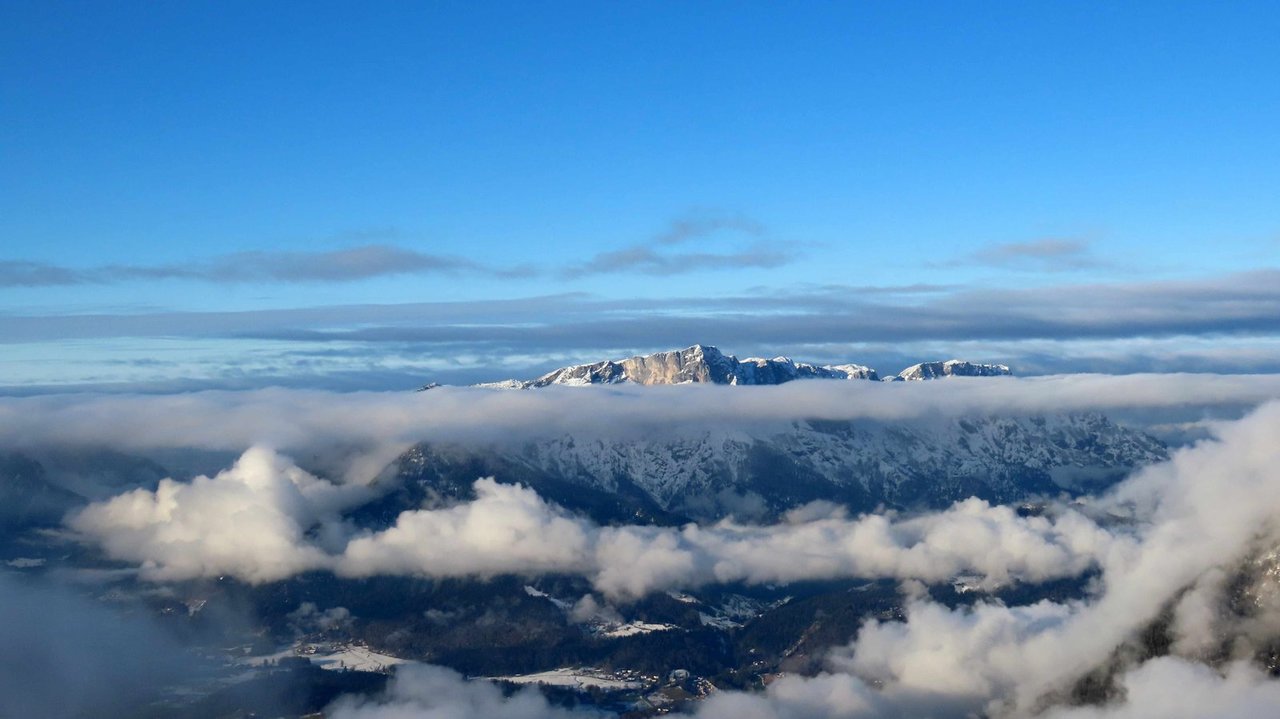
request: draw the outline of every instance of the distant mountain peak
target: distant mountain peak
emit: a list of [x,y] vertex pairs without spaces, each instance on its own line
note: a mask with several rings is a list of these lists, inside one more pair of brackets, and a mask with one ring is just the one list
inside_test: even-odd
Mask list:
[[[820,365],[796,361],[786,356],[777,356],[771,359],[751,357],[741,359],[723,353],[713,345],[695,344],[686,348],[559,368],[532,380],[508,380],[480,384],[475,386],[498,389],[528,389],[553,385],[576,386],[607,384],[625,384],[660,385],[706,383],[732,385],[775,385],[802,379],[882,380],[875,369],[855,363]],[[952,376],[986,377],[1012,374],[1007,366],[999,364],[980,364],[954,359],[945,361],[919,363],[907,368],[897,375],[883,379],[887,381],[911,381],[937,379]]]
[[529,381],[510,380],[478,385],[483,387],[525,389],[555,385],[575,386],[628,383],[647,385],[707,383],[733,385],[773,385],[799,379],[819,378],[879,380],[878,374],[871,368],[855,364],[821,366],[794,361],[787,357],[739,359],[725,354],[713,345],[695,344],[687,348],[560,368]]
[[980,377],[1005,376],[1013,374],[1008,366],[1001,364],[981,364],[955,359],[950,360],[920,363],[909,367],[901,371],[897,376],[893,377],[891,381],[917,381],[943,378],[953,376]]

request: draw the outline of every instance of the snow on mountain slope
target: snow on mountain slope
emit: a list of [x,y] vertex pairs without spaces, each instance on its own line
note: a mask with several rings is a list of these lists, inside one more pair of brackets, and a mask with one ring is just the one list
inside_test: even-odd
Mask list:
[[889,381],[915,381],[944,378],[952,376],[985,377],[1008,375],[1012,374],[1008,366],[1001,364],[977,364],[955,359],[939,362],[929,362],[913,365],[903,370]]
[[[735,385],[774,385],[800,379],[855,379],[877,381],[882,379],[876,370],[859,364],[819,365],[795,361],[787,357],[739,359],[732,355],[725,355],[715,347],[697,344],[684,349],[559,368],[528,382],[513,379],[478,384],[474,386],[496,389],[528,389],[553,385],[577,386],[624,383],[651,385],[663,384],[708,383]],[[1013,374],[1008,366],[1000,364],[980,364],[954,359],[913,365],[884,381],[908,381],[938,379],[952,376],[987,377]],[[435,385],[426,385],[421,389],[428,389]]]
[[498,389],[525,389],[555,385],[585,385],[627,383],[650,385],[660,384],[709,383],[737,385],[769,385],[809,378],[879,380],[877,372],[869,367],[853,364],[821,366],[795,361],[785,357],[738,359],[731,355],[725,355],[713,346],[694,345],[685,349],[560,368],[531,381],[509,380],[478,385]]
[[774,428],[707,428],[699,432],[659,437],[568,436],[534,442],[473,446],[420,444],[402,455],[396,466],[397,478],[409,491],[396,503],[412,505],[430,496],[465,496],[475,477],[492,475],[502,482],[523,482],[548,498],[606,521],[634,514],[670,521],[736,516],[746,519],[766,518],[815,500],[827,500],[860,512],[884,504],[903,507],[940,507],[973,495],[997,502],[1016,502],[1036,495],[1097,489],[1125,475],[1130,469],[1165,458],[1167,450],[1158,440],[1115,424],[1098,413],[1041,417],[969,417],[920,422],[798,422]]
[[[399,458],[398,475],[407,489],[383,501],[375,515],[390,517],[398,502],[412,505],[433,497],[465,497],[480,475],[529,485],[545,497],[603,520],[644,517],[657,521],[705,520],[731,515],[747,519],[766,518],[815,500],[826,500],[861,512],[883,504],[900,507],[942,507],[974,495],[995,502],[1013,502],[1037,495],[1091,491],[1117,480],[1133,468],[1167,457],[1166,447],[1154,437],[1117,425],[1098,413],[1046,416],[978,416],[890,422],[862,420],[853,422],[801,421],[782,426],[715,426],[669,431],[657,429],[645,436],[620,436],[603,427],[594,435],[579,434],[538,441],[507,441],[480,445],[420,444]],[[561,368],[528,382],[510,381],[481,386],[526,389],[556,385],[716,383],[730,385],[774,385],[801,379],[880,380],[876,370],[856,364],[814,366],[785,357],[737,359],[710,346],[694,345],[686,349]],[[954,377],[991,377],[1011,374],[1007,366],[951,360],[912,365],[889,381],[919,381]]]

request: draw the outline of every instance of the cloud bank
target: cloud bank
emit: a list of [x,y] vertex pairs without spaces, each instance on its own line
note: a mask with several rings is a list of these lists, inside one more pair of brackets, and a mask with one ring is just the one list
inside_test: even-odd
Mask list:
[[[1067,692],[1073,682],[1106,661],[1185,590],[1238,566],[1253,550],[1280,544],[1274,520],[1280,513],[1280,404],[1270,403],[1244,420],[1220,427],[1219,438],[1176,453],[1169,462],[1147,468],[1119,486],[1106,500],[1118,511],[1126,508],[1145,525],[1138,542],[1101,558],[1101,591],[1089,601],[1062,605],[1045,602],[1027,608],[986,604],[973,609],[949,609],[923,601],[912,604],[904,623],[868,623],[841,664],[859,676],[873,678],[894,690],[919,692],[944,686],[950,694],[988,703],[987,710],[1026,713],[1046,698]],[[1190,613],[1175,631],[1185,634],[1205,619]],[[1248,640],[1220,626],[1214,627],[1221,641]]]
[[1199,419],[1211,411],[1237,411],[1269,399],[1280,399],[1280,375],[1063,375],[1027,378],[957,378],[925,383],[881,383],[861,381],[803,381],[774,386],[745,387],[699,386],[611,386],[513,391],[442,387],[425,392],[335,393],[316,390],[266,389],[240,392],[216,391],[168,395],[46,395],[30,397],[0,397],[0,446],[87,445],[120,448],[192,447],[240,452],[259,443],[293,453],[322,451],[336,447],[381,447],[393,451],[422,440],[521,439],[576,433],[595,436],[636,432],[679,432],[691,426],[732,427],[813,419],[893,421],[978,414],[1037,414],[1057,412],[1144,410],[1160,413],[1187,413]]
[[[1243,658],[1259,647],[1254,642],[1278,635],[1257,632],[1259,621],[1275,618],[1277,603],[1259,605],[1264,616],[1212,618],[1183,604],[1203,602],[1203,593],[1222,593],[1222,576],[1260,548],[1280,545],[1274,518],[1280,515],[1280,403],[1269,404],[1242,421],[1221,426],[1218,438],[1177,453],[1169,462],[1146,469],[1099,502],[1112,511],[1125,512],[1141,525],[1135,540],[1099,554],[1102,572],[1093,596],[1066,604],[1043,601],[1025,607],[983,602],[968,608],[947,608],[919,595],[909,603],[905,622],[868,622],[850,645],[832,656],[828,671],[813,677],[783,676],[761,693],[718,692],[693,712],[702,719],[763,719],[907,717],[1042,716],[1052,719],[1131,719],[1216,716],[1256,719],[1273,716],[1280,694],[1280,683]],[[339,711],[359,710],[365,713],[336,716],[389,717],[432,711],[475,694],[495,695],[450,673],[428,668],[404,674],[387,696],[372,702],[339,704]],[[1141,653],[1121,651],[1138,640],[1149,623],[1170,606],[1182,615],[1172,631],[1180,638],[1210,634],[1232,650],[1225,661],[1205,662],[1204,655],[1181,653],[1175,640],[1173,654],[1144,660]],[[1085,675],[1110,666],[1114,672],[1116,692],[1106,702],[1081,704],[1071,699],[1071,687]],[[521,695],[506,706],[485,708],[521,717],[563,716],[537,699]]]
[[[311,569],[331,569],[345,576],[400,574],[431,576],[487,576],[506,573],[577,573],[589,577],[600,591],[615,597],[636,597],[657,590],[733,581],[760,583],[836,577],[890,577],[938,582],[963,573],[976,573],[992,584],[1078,575],[1096,564],[1108,567],[1133,553],[1132,540],[1066,508],[1051,518],[1018,516],[1010,509],[971,499],[940,513],[900,519],[879,515],[812,518],[763,527],[726,523],[678,528],[597,526],[547,503],[530,490],[485,479],[476,481],[476,500],[449,507],[404,511],[385,532],[353,536],[341,525],[340,512],[372,497],[370,488],[357,482],[333,483],[308,474],[273,452],[255,447],[226,472],[184,483],[165,479],[155,491],[140,489],[90,506],[70,518],[68,525],[114,558],[140,563],[144,577],[161,580],[233,574],[251,582],[268,581]],[[1280,513],[1280,486],[1270,487],[1271,476],[1238,475],[1205,485],[1192,484],[1186,477],[1223,472],[1215,466],[1238,449],[1222,450],[1225,441],[1179,454],[1171,464],[1143,472],[1123,484],[1108,500],[1117,507],[1156,507],[1168,515],[1181,497],[1180,522],[1196,522],[1188,529],[1164,516],[1140,517],[1157,528],[1142,538],[1143,546],[1162,543],[1167,532],[1198,535],[1197,545],[1149,555],[1221,557],[1244,545],[1244,536],[1214,531],[1199,505],[1213,507],[1225,501],[1253,507],[1260,515],[1232,518],[1236,532],[1256,532],[1272,506]],[[1151,572],[1150,582],[1170,592],[1191,582],[1186,563],[1166,571],[1135,564],[1125,569],[1128,576]],[[1249,426],[1271,441],[1275,432],[1265,421],[1280,405],[1269,405],[1246,422],[1226,426],[1234,434]]]
[[118,283],[131,281],[186,280],[224,284],[262,282],[306,283],[311,282],[349,282],[384,276],[436,273],[471,273],[504,274],[500,271],[463,258],[425,253],[393,245],[369,244],[329,251],[258,251],[234,253],[199,262],[161,265],[106,265],[81,269],[38,262],[10,260],[0,261],[0,287],[31,287]]
[[[700,342],[742,355],[790,356],[820,363],[860,363],[887,372],[924,360],[953,357],[1007,363],[1023,375],[1065,372],[1280,372],[1280,270],[1262,269],[1251,272],[1178,280],[1046,285],[1030,288],[989,289],[949,286],[862,287],[817,285],[784,292],[762,288],[733,295],[611,299],[575,293],[483,301],[328,306],[248,311],[198,312],[0,313],[0,343],[14,345],[10,378],[0,390],[9,393],[134,386],[163,391],[281,385],[363,389],[408,388],[430,381],[465,383],[536,376],[562,365],[664,350]],[[62,343],[88,343],[93,361],[72,361]],[[282,263],[287,268],[307,266],[299,260]]]
[[[707,270],[713,270],[778,267],[794,260],[797,254],[790,243],[770,242],[765,239],[765,228],[759,222],[740,216],[692,215],[674,221],[649,242],[599,253],[582,263],[565,268],[560,274],[569,279],[592,275],[631,272],[657,276],[667,276]],[[727,251],[713,252],[703,250],[691,252],[671,249],[697,241],[706,241],[721,233],[737,238],[748,238],[749,242],[743,247],[740,242]]]
[[[0,343],[14,345],[10,377],[0,391],[19,392],[140,386],[160,391],[281,385],[363,389],[407,388],[430,381],[465,383],[537,376],[558,366],[705,343],[742,355],[790,356],[820,363],[860,363],[887,372],[924,360],[954,357],[1011,364],[1018,373],[1174,371],[1215,372],[1280,372],[1280,271],[1266,267],[1255,271],[1177,280],[1055,284],[1018,288],[912,285],[899,287],[803,286],[786,291],[760,287],[740,293],[656,298],[606,298],[573,292],[502,300],[323,306],[248,311],[0,313]],[[771,264],[778,247],[691,248],[652,241],[614,260],[658,272],[715,263]],[[247,263],[318,276],[328,273],[302,257]],[[418,260],[372,254],[340,272],[365,272],[360,267],[414,267]],[[6,270],[15,277],[67,278],[69,270],[18,263]],[[88,343],[93,361],[72,361],[60,343]],[[487,268],[476,272],[539,273],[539,268]]]
[[[278,390],[169,396],[51,396],[0,400],[0,445],[17,446],[197,447],[247,452],[230,469],[188,482],[167,481],[96,503],[70,518],[70,529],[154,582],[230,574],[258,583],[319,569],[353,577],[383,574],[480,577],[506,573],[574,573],[588,578],[600,594],[620,602],[653,591],[725,582],[782,582],[831,577],[895,577],[911,595],[904,622],[868,622],[819,677],[791,677],[756,695],[725,693],[705,703],[704,716],[963,716],[971,712],[1015,717],[1048,708],[1066,717],[1160,715],[1162,698],[1196,686],[1242,718],[1273,697],[1274,682],[1239,662],[1280,632],[1280,591],[1255,596],[1246,615],[1223,614],[1241,563],[1280,544],[1280,402],[1267,403],[1241,421],[1205,423],[1215,438],[1176,452],[1170,461],[1141,471],[1101,498],[1031,518],[972,500],[926,515],[843,517],[811,508],[775,525],[600,526],[566,513],[525,488],[481,480],[475,501],[407,510],[384,532],[357,531],[343,521],[343,512],[371,497],[369,481],[402,444],[422,439],[534,437],[541,433],[678,431],[711,423],[783,423],[807,417],[885,421],[953,414],[1107,410],[1182,411],[1246,406],[1280,394],[1280,377],[1146,375],[968,379],[923,383],[811,382],[768,387],[569,388],[532,393],[446,388],[417,394],[334,393]],[[1093,571],[1095,590],[1085,600],[1017,606],[986,603],[950,609],[911,592],[912,581],[937,582],[972,573],[991,585],[1076,575]],[[1067,706],[1080,677],[1111,665],[1125,695],[1104,708]],[[1154,619],[1168,615],[1173,656],[1143,663],[1124,651]],[[290,453],[338,451],[340,471],[322,476],[303,470],[263,443]],[[418,701],[408,685],[384,699],[350,707],[373,713]]]
[[[268,450],[254,448],[245,453],[233,467],[213,477],[201,476],[188,483],[164,479],[155,491],[139,489],[87,507],[67,520],[70,527],[84,536],[94,538],[109,556],[139,562],[142,577],[155,581],[234,575],[253,583],[276,580],[328,565],[328,555],[312,541],[323,542],[327,533],[340,522],[337,511],[369,496],[360,486],[334,484],[312,476]],[[319,524],[322,534],[313,541],[305,535]]]
[[[366,244],[325,251],[258,251],[238,252],[180,264],[112,264],[81,268],[26,260],[0,259],[0,287],[51,287],[143,281],[185,280],[221,284],[256,283],[322,283],[353,282],[380,277],[433,274],[466,274],[505,278],[554,275],[569,278],[600,274],[629,273],[669,275],[700,271],[780,266],[794,260],[795,254],[786,244],[763,242],[763,225],[742,215],[703,214],[677,218],[649,241],[599,253],[585,262],[557,270],[529,266],[501,267],[458,256],[427,253],[393,244]],[[721,234],[753,238],[749,248],[720,252],[671,251],[673,247]],[[394,235],[394,231],[373,231],[347,237]]]
[[961,259],[946,263],[946,267],[970,264],[1004,268],[1054,272],[1099,268],[1105,264],[1093,256],[1088,243],[1082,240],[1066,238],[1043,238],[1024,242],[1005,243],[990,245]]
[[402,513],[393,528],[354,540],[336,562],[336,571],[345,577],[390,574],[437,576],[558,573],[577,573],[589,577],[597,590],[612,598],[635,599],[656,591],[732,582],[758,584],[847,577],[888,577],[939,582],[964,573],[977,575],[993,587],[1018,579],[1036,581],[1079,574],[1090,568],[1098,557],[1124,541],[1069,510],[1054,519],[1018,517],[1009,507],[993,507],[979,500],[964,501],[946,512],[897,521],[881,516],[823,518],[773,526],[691,525],[678,529],[640,526],[600,527],[568,518],[526,489],[483,480],[476,483],[477,500],[445,510],[420,510]]
[[1196,279],[1056,285],[1016,289],[941,288],[927,293],[909,288],[819,287],[790,292],[761,291],[753,294],[612,300],[576,294],[531,297],[514,300],[342,306],[236,312],[189,312],[0,317],[4,342],[123,336],[250,337],[319,342],[348,341],[377,342],[464,343],[475,352],[485,348],[510,355],[540,351],[578,351],[604,348],[685,346],[691,338],[725,347],[818,347],[853,343],[1100,339],[1180,336],[1273,335],[1280,331],[1280,269],[1264,269]]
[[311,570],[330,570],[347,577],[402,575],[433,577],[487,577],[503,574],[578,574],[589,578],[598,590],[614,599],[635,599],[655,591],[730,582],[760,584],[846,577],[889,577],[939,582],[964,573],[978,576],[989,586],[1078,575],[1129,541],[1068,510],[1053,518],[1017,516],[1012,509],[969,499],[944,512],[899,520],[880,515],[823,517],[770,526],[723,524],[677,528],[638,526],[601,527],[548,504],[529,489],[482,478],[475,483],[476,500],[442,508],[404,511],[387,531],[353,535],[340,519],[340,512],[370,498],[367,488],[321,481],[264,448],[247,451],[233,467],[213,477],[200,476],[188,484],[164,479],[156,490],[139,489],[84,508],[67,519],[69,528],[113,558],[137,564],[141,577],[153,582],[231,576],[253,583],[273,581]]

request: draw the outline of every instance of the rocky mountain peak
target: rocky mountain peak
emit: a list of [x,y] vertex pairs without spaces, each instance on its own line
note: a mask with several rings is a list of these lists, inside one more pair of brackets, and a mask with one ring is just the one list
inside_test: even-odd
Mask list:
[[[686,348],[560,368],[529,381],[509,380],[478,385],[483,387],[506,389],[526,389],[556,385],[576,386],[627,383],[654,385],[704,383],[738,385],[774,385],[801,379],[881,380],[876,370],[860,364],[816,365],[778,356],[771,359],[752,357],[742,359],[722,353],[716,346],[695,344]],[[1011,374],[1006,365],[977,364],[959,360],[919,363],[888,379],[892,381],[923,380],[954,376],[994,376]]]
[[985,377],[1011,375],[1012,373],[1008,366],[1001,364],[979,364],[956,359],[921,363],[908,367],[892,378],[892,381],[918,381],[943,378],[952,376]]

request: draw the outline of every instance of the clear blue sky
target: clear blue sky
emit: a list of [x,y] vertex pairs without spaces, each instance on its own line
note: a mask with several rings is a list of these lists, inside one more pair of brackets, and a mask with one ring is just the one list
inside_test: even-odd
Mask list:
[[[351,373],[347,386],[388,386],[434,372],[477,378],[607,352],[713,340],[716,312],[821,314],[829,293],[839,294],[840,312],[895,315],[908,325],[923,304],[1009,293],[1090,294],[1098,283],[1118,298],[1151,281],[1238,288],[1234,273],[1275,269],[1280,252],[1280,7],[1273,3],[378,3],[252,2],[112,3],[9,0],[0,6],[0,328],[8,336],[0,386],[241,380],[246,384]],[[1218,342],[1211,320],[1197,328],[1132,328],[1127,336],[1063,330],[916,332],[903,340],[854,324],[831,335],[727,334],[726,350],[896,361],[915,352],[1027,355],[1031,368],[1056,369],[1044,356],[1068,353],[1082,369],[1122,368],[1138,342],[1176,365],[1173,348],[1203,347],[1195,362],[1227,345],[1255,361],[1225,370],[1280,366],[1273,327],[1257,321]],[[263,311],[455,302],[427,313],[286,317],[260,328]],[[604,317],[644,320],[693,314],[706,321],[689,332],[603,332],[582,325]],[[540,341],[438,338],[475,324],[542,326]],[[477,303],[579,293],[539,315],[476,310]],[[936,286],[869,302],[832,287]],[[176,311],[199,314],[148,330],[120,319]],[[378,337],[299,337],[299,331],[379,330]],[[242,312],[244,321],[207,322],[209,313]],[[1261,293],[1275,283],[1250,275]]]

